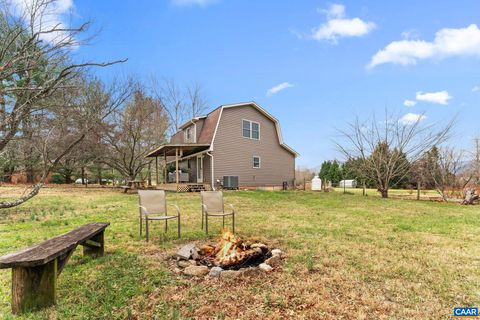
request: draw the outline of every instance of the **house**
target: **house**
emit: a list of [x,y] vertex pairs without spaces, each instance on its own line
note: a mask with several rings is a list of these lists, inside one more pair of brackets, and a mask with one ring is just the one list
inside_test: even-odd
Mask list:
[[169,182],[206,184],[215,190],[223,181],[223,176],[237,176],[239,187],[259,187],[282,186],[285,181],[289,186],[293,186],[295,177],[295,158],[299,155],[284,142],[281,131],[279,121],[264,109],[254,102],[236,104],[222,105],[205,116],[196,117],[183,124],[171,138],[170,143],[165,144],[150,153],[147,157],[154,157],[162,159],[166,162],[174,162],[179,170],[170,174]]

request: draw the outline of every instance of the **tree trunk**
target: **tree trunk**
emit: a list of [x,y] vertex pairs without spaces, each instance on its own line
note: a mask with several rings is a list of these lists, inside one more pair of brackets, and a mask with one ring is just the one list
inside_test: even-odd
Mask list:
[[85,168],[83,167],[81,167],[81,174],[82,184],[85,184]]
[[65,182],[66,184],[70,184],[72,183],[71,174],[69,171],[67,174],[66,172],[64,179],[65,177]]
[[148,186],[151,187],[152,185],[152,180],[151,167],[151,163],[149,163],[148,166]]
[[34,170],[32,165],[31,164],[27,164],[26,169],[26,182],[30,184],[31,184],[35,183],[34,178],[35,180],[34,174]]
[[420,200],[421,186],[420,181],[417,181],[417,200]]
[[388,189],[382,189],[380,191],[382,199],[383,198],[388,198]]
[[477,195],[474,189],[469,189],[465,191],[464,201],[463,199],[462,204],[467,205],[472,205],[479,201],[480,200],[478,193]]

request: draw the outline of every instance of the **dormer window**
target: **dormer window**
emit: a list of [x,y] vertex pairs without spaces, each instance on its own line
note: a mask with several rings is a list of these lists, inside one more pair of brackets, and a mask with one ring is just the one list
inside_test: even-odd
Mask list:
[[259,123],[247,120],[242,120],[243,137],[256,140],[259,140],[260,132],[260,127]]
[[190,141],[191,139],[191,128],[189,127],[185,129],[185,139],[186,141]]

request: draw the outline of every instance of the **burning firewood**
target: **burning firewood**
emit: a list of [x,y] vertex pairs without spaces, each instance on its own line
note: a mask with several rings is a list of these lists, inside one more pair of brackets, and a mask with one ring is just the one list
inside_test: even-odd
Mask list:
[[247,243],[229,231],[225,231],[222,235],[219,241],[214,247],[208,245],[201,247],[201,253],[210,258],[212,264],[224,268],[228,268],[233,266],[240,265],[249,260],[257,258],[265,254],[261,248],[253,248]]
[[216,244],[205,244],[199,247],[193,244],[184,246],[179,252],[188,251],[187,253],[191,252],[191,247],[195,248],[195,255],[191,255],[188,259],[181,260],[184,255],[177,253],[177,266],[184,269],[182,273],[186,275],[198,277],[206,273],[205,267],[209,269],[208,278],[227,278],[230,276],[237,276],[241,274],[244,276],[258,274],[258,272],[269,272],[279,267],[281,261],[284,257],[283,252],[277,248],[272,250],[266,245],[259,242],[244,241],[239,237],[228,231],[224,231]]

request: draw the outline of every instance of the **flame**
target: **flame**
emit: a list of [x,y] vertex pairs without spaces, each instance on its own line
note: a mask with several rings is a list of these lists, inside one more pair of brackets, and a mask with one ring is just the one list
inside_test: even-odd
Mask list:
[[222,267],[231,267],[242,263],[251,258],[257,257],[265,253],[259,247],[252,248],[250,244],[244,241],[226,229],[222,234],[219,241],[215,246],[209,245],[203,245],[200,251],[202,255],[208,258],[209,261],[214,265]]
[[245,247],[242,240],[229,231],[228,230],[223,232],[220,240],[216,247],[217,251],[215,255],[214,263],[218,265],[229,265],[240,262],[244,259],[245,255]]

